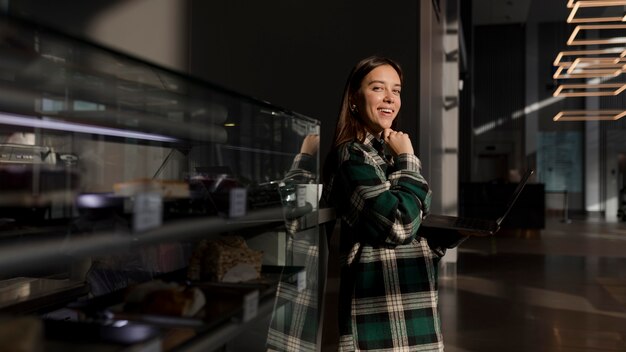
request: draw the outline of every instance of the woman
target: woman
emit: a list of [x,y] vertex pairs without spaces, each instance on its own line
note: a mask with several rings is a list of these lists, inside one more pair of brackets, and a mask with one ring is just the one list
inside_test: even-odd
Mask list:
[[324,171],[325,190],[324,199],[329,205],[334,207],[341,220],[340,250],[341,280],[339,303],[339,350],[344,351],[366,350],[389,351],[444,351],[437,305],[436,269],[439,257],[428,245],[425,239],[416,235],[422,217],[429,211],[430,193],[427,183],[420,173],[420,162],[415,154],[408,134],[394,130],[394,123],[401,106],[402,71],[397,63],[387,58],[371,57],[359,62],[353,69],[346,84],[332,149],[326,161]]

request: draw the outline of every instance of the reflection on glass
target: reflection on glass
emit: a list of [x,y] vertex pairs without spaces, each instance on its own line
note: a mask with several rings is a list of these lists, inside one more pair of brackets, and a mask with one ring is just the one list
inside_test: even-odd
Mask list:
[[319,256],[319,238],[316,223],[307,227],[307,215],[318,208],[319,195],[317,164],[317,153],[319,149],[319,134],[313,133],[305,136],[299,151],[281,184],[281,193],[285,207],[285,222],[287,233],[287,256],[292,261],[288,264],[301,269],[296,278],[284,275],[277,288],[277,298],[268,335],[267,344],[269,349],[279,351],[291,351],[296,345],[299,351],[316,351],[319,322],[319,288],[321,284],[318,280]]
[[[290,336],[302,341],[303,349],[314,349],[318,327],[318,228],[315,213],[319,197],[318,174],[319,121],[215,86],[201,80],[133,59],[129,56],[4,17],[0,23],[0,233],[0,283],[15,277],[41,278],[50,277],[68,280],[81,288],[80,295],[101,296],[158,278],[229,293],[223,282],[209,278],[190,279],[184,274],[199,241],[241,237],[252,252],[263,252],[261,282],[230,283],[242,290],[254,283],[263,286],[258,303],[265,315],[276,303],[269,344],[285,350],[281,338]],[[213,322],[232,321],[242,304],[231,296],[232,310],[223,314],[207,308],[194,324],[207,327]],[[212,298],[213,308],[222,308],[227,297]],[[265,339],[268,323],[253,334]],[[244,318],[239,333],[250,330]],[[212,333],[204,331],[193,338],[203,339]],[[79,297],[63,295],[67,303]],[[283,275],[279,286],[276,270]]]

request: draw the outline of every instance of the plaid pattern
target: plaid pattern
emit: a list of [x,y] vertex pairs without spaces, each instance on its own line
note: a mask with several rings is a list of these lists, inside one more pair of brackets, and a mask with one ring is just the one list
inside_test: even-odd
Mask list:
[[[283,201],[283,206],[287,209],[295,206],[296,200],[297,185],[317,183],[317,160],[314,156],[303,153],[298,153],[294,159],[290,170],[287,172],[279,190]],[[288,232],[292,235],[296,234],[300,226],[300,219],[296,218],[297,219],[285,219],[285,225]],[[291,201],[284,201],[290,197]]]
[[318,269],[318,244],[310,242],[307,238],[297,239],[290,238],[287,247],[293,255],[294,265],[300,265],[305,267],[306,275],[306,288],[299,291],[296,283],[289,281],[281,281],[278,286],[275,307],[268,334],[267,347],[269,351],[318,351],[317,340],[319,317],[319,306],[317,277]]
[[340,351],[372,350],[379,351],[444,351],[439,319],[436,269],[440,257],[428,245],[426,239],[416,236],[423,214],[428,212],[431,195],[427,183],[421,175],[419,159],[415,155],[402,154],[393,158],[386,155],[384,143],[368,133],[363,144],[355,141],[340,146],[337,150],[339,163],[337,171],[323,194],[328,203],[334,206],[341,221],[340,255],[341,273],[339,312]]
[[[299,231],[299,219],[285,220],[285,222],[288,234],[287,253],[291,265],[304,267],[306,274],[306,288],[298,290],[297,282],[293,282],[292,278],[288,277],[280,281],[277,290],[276,300],[267,339],[267,351],[318,351],[317,341],[320,309],[318,296],[319,290],[318,274],[319,260],[319,237],[317,229],[310,229]],[[292,167],[285,177],[281,193],[293,192],[292,185],[314,183],[317,177],[316,168],[317,163],[315,157],[307,154],[299,154],[295,157]],[[282,194],[284,199],[286,194]]]

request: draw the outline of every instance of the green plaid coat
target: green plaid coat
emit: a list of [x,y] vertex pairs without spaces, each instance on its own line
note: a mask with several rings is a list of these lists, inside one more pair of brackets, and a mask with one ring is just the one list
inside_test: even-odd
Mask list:
[[345,143],[336,149],[338,162],[337,170],[325,188],[324,197],[330,205],[335,207],[341,222],[340,252],[341,278],[339,304],[340,351],[444,351],[438,311],[437,268],[439,257],[428,245],[426,239],[416,236],[423,215],[429,211],[430,193],[427,183],[420,173],[420,161],[415,155],[403,154],[393,158],[385,153],[384,142],[368,134],[363,143],[355,142]]

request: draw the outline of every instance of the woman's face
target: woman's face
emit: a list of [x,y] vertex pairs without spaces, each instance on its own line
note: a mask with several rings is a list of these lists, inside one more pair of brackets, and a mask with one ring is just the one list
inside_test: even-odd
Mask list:
[[393,67],[388,65],[384,65],[376,68],[369,72],[364,78],[359,89],[356,94],[354,103],[368,130],[374,134],[378,134],[387,128],[390,128],[399,111],[401,104],[400,91],[401,93],[401,83],[399,75]]

